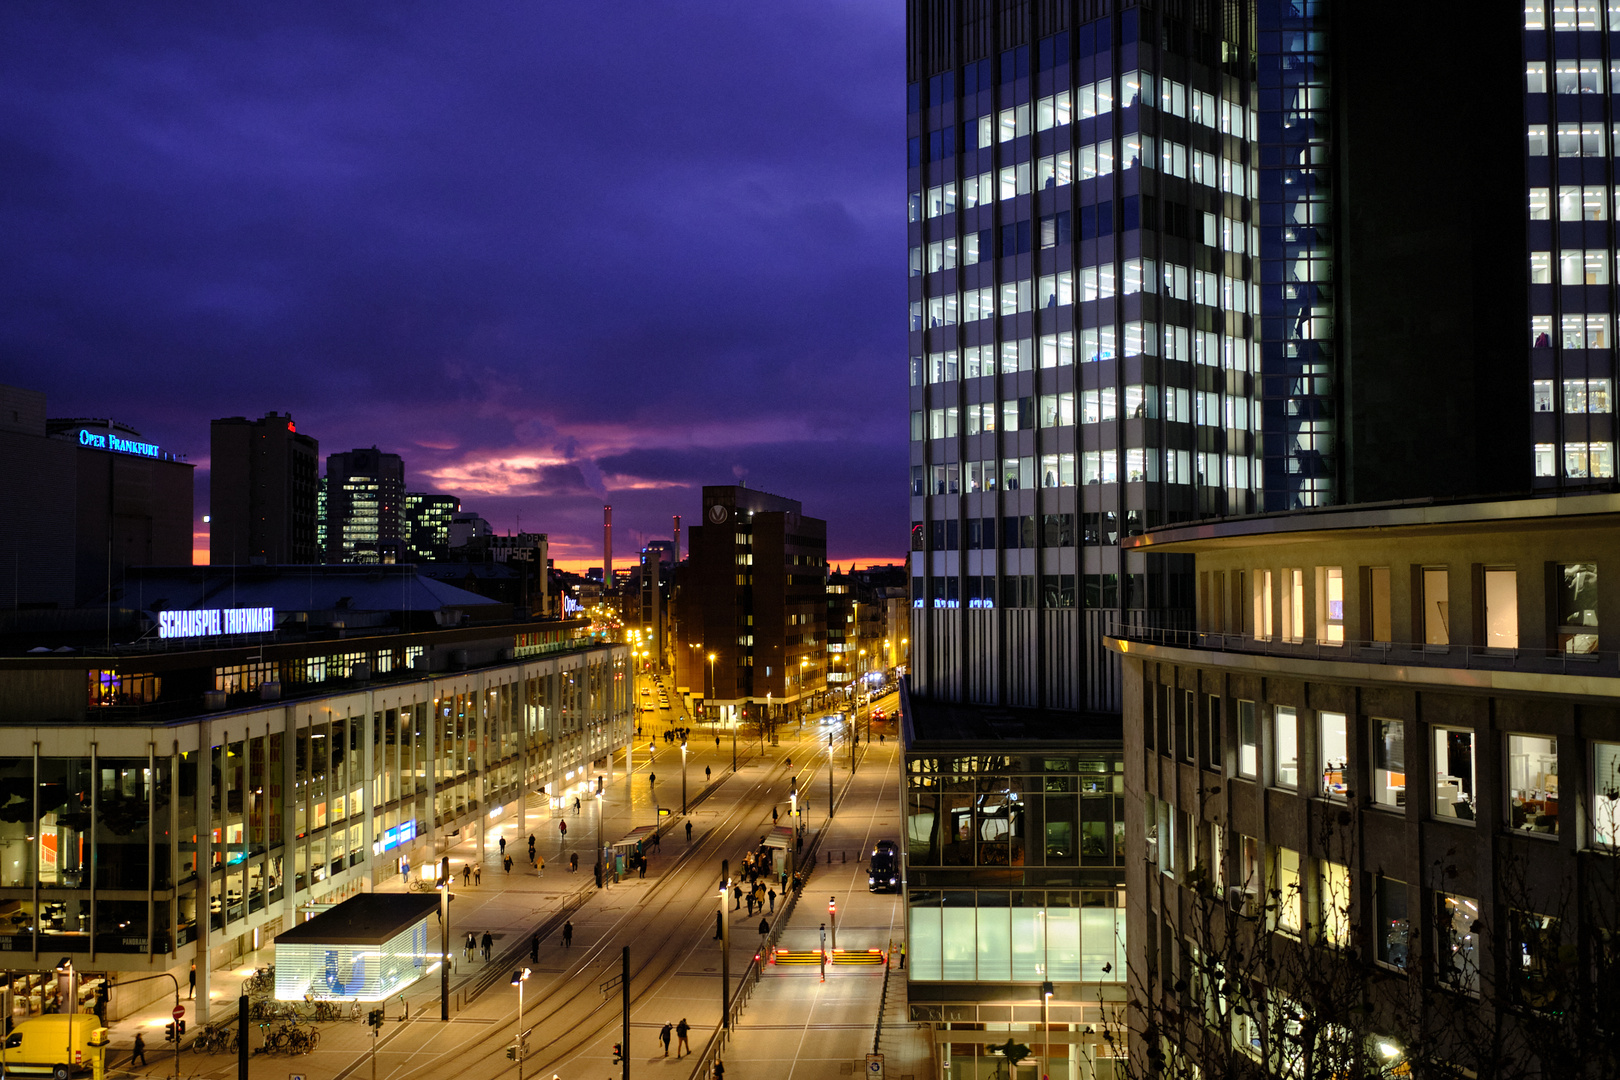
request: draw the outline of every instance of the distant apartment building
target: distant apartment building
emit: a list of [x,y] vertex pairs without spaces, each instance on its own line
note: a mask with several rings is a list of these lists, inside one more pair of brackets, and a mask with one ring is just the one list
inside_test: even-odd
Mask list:
[[414,563],[446,559],[451,545],[451,530],[454,517],[460,510],[460,500],[454,496],[422,493],[407,493],[405,503],[408,559]]
[[825,643],[827,634],[825,521],[804,515],[800,502],[739,486],[704,486],[702,525],[689,529],[690,557],[681,564],[676,605],[675,680],[679,691],[703,702],[702,715],[722,722],[797,709],[826,686]]
[[370,448],[330,454],[327,459],[327,563],[389,563],[401,561],[406,551],[404,462],[400,456]]
[[213,420],[210,429],[209,506],[209,562],[215,565],[231,565],[259,561],[273,565],[318,563],[323,558],[317,535],[319,460],[318,440],[298,431],[291,415],[271,412],[256,420],[234,417]]

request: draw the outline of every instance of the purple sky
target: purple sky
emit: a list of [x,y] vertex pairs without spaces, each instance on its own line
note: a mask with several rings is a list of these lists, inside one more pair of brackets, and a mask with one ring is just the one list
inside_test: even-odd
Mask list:
[[46,391],[52,416],[114,416],[199,465],[198,516],[206,511],[209,419],[289,410],[325,453],[374,444],[405,457],[409,488],[454,493],[498,527],[548,531],[559,563],[600,564],[601,504],[613,503],[617,557],[669,532],[671,513],[697,524],[701,484],[744,482],[803,502],[806,512],[827,519],[833,559],[898,560],[906,547],[903,6],[896,0],[591,4],[51,4],[16,1],[0,9],[0,381]]

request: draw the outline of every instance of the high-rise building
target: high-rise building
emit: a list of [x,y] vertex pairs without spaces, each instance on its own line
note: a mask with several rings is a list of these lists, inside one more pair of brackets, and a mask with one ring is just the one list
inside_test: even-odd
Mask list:
[[451,528],[454,517],[460,510],[460,500],[453,496],[422,493],[406,493],[405,509],[409,559],[415,563],[447,559],[451,544]]
[[780,716],[808,706],[810,698],[825,688],[826,597],[826,522],[803,514],[800,502],[739,486],[703,487],[703,525],[688,530],[690,557],[680,565],[676,608],[675,681],[679,692],[702,700],[706,715],[724,720]]
[[[1506,492],[1547,487],[1609,482],[1609,203],[1584,189],[1603,165],[1606,135],[1574,116],[1554,131],[1534,118],[1579,111],[1596,75],[1538,83],[1534,58],[1525,97],[1517,12],[1457,21],[1444,8],[1400,9],[1418,30],[1390,42],[1385,7],[1246,0],[1117,8],[1060,0],[921,1],[911,7],[908,62],[912,570],[915,692],[964,702],[1112,712],[1119,708],[1117,667],[1100,650],[1101,633],[1118,621],[1185,619],[1192,602],[1185,560],[1121,550],[1119,539],[1188,520],[1352,502]],[[1418,64],[1468,88],[1478,115],[1452,138],[1435,140],[1429,119],[1385,73],[1395,62]],[[1572,28],[1524,31],[1529,55],[1581,47]],[[1590,20],[1589,2],[1546,14],[1532,1],[1531,23]],[[1446,214],[1414,193],[1445,191]],[[1521,101],[1533,116],[1526,144]]]
[[401,457],[372,447],[331,454],[327,459],[327,561],[331,563],[389,563],[402,560],[406,549],[404,464]]
[[[1590,0],[1528,18],[1572,22],[1547,75],[1558,99],[1558,130],[1535,127],[1536,65],[1550,47],[1529,31],[1532,123],[1524,142],[1518,9],[1462,18],[1445,6],[1331,5],[1301,0],[1208,0],[1130,5],[1069,0],[916,0],[908,6],[908,188],[912,653],[907,752],[955,737],[965,752],[1034,756],[1064,727],[1106,743],[1126,702],[1106,637],[1145,624],[1191,626],[1195,579],[1186,554],[1133,540],[1155,529],[1273,509],[1522,490],[1556,457],[1562,483],[1589,483],[1606,455],[1609,363],[1608,226],[1573,223],[1564,206],[1607,221],[1604,162],[1559,162],[1558,179],[1545,179],[1554,134],[1562,157],[1602,156],[1601,97],[1582,105],[1577,93],[1606,69],[1574,23],[1602,21]],[[1099,868],[1089,905],[1121,910],[1122,852],[1094,842],[1102,834],[1123,845],[1125,803],[1082,802],[1067,821],[1047,797],[1045,866],[1060,864],[1065,830],[1087,838]],[[1030,971],[974,975],[969,941],[910,1000],[952,1003],[1034,1000]],[[1391,70],[1421,70],[1441,84],[1469,87],[1470,121],[1443,139]],[[1084,966],[1055,999],[1107,1000],[1124,974]],[[977,894],[979,955],[1003,934],[997,894]],[[1075,894],[1045,893],[1046,961]],[[1032,826],[1013,888],[1048,881]],[[1582,415],[1546,418],[1531,444],[1530,382],[1537,358],[1537,409]],[[997,849],[959,853],[961,865],[999,866]],[[942,810],[921,809],[909,835],[922,836]],[[1554,249],[1561,274],[1592,274],[1552,291]],[[1565,200],[1552,236],[1551,187]]]
[[275,565],[320,563],[322,552],[317,543],[319,454],[317,439],[298,431],[291,415],[272,412],[254,421],[241,416],[213,420],[210,426],[210,474],[209,479],[210,563],[217,565],[243,564],[255,560]]

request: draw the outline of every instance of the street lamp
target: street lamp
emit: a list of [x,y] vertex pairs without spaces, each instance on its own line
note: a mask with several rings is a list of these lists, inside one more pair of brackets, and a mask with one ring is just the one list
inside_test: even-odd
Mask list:
[[803,685],[805,676],[805,670],[808,663],[808,658],[801,658],[800,664],[799,685],[799,729],[802,737],[803,718],[805,709],[805,689]]
[[[709,668],[709,694],[705,703],[707,707],[711,705],[715,690],[714,667],[717,654],[710,652],[707,657]],[[718,710],[715,711],[715,722],[718,723]]]
[[514,1056],[517,1062],[517,1070],[518,1080],[522,1080],[524,1050],[522,1028],[524,1010],[523,1001],[523,984],[530,976],[531,972],[529,968],[525,967],[514,971],[510,983],[518,989],[518,1008],[514,1042]]
[[603,792],[597,790],[595,794],[596,812],[596,859],[597,865],[603,867],[602,879],[605,886],[607,880],[607,868],[603,855],[604,850],[602,828],[602,808]]
[[[864,658],[866,654],[865,648],[858,651],[859,669],[856,684],[856,700],[858,709],[861,695],[864,685],[865,663]],[[871,708],[868,701],[867,708],[867,742],[870,743]]]
[[681,776],[682,780],[682,814],[684,815],[688,812],[687,797],[687,774],[686,770],[687,760],[687,739],[683,736],[680,744],[682,768]]

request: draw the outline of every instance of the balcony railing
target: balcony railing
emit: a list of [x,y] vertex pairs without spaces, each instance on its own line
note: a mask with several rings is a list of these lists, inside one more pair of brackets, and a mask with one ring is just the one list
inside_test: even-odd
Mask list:
[[1113,636],[1125,641],[1214,652],[1236,653],[1385,666],[1408,666],[1615,678],[1620,676],[1620,651],[1597,651],[1571,653],[1548,649],[1492,648],[1461,644],[1442,645],[1410,642],[1347,641],[1341,644],[1310,640],[1260,639],[1246,635],[1209,632],[1135,623],[1119,626]]

